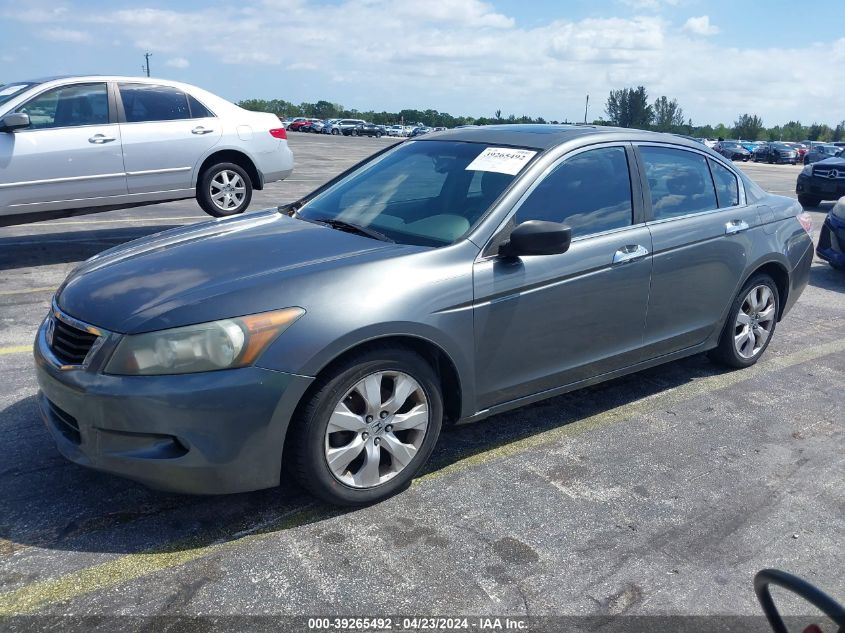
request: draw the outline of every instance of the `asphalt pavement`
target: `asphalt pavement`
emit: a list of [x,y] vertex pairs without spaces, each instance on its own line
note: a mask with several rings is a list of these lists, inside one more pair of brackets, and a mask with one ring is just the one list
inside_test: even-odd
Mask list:
[[[79,261],[115,244],[175,226],[208,219],[193,200],[0,229],[0,507],[0,615],[43,614],[150,616],[351,615],[574,615],[578,616],[760,614],[750,583],[756,570],[774,566],[800,575],[845,600],[845,391],[845,275],[815,260],[808,289],[778,328],[764,358],[752,369],[728,372],[699,355],[443,433],[428,469],[408,491],[374,507],[348,511],[319,505],[289,481],[277,489],[223,497],[192,497],[167,494],[70,464],[59,455],[37,414],[30,344],[55,288]],[[290,179],[255,194],[251,210],[290,202],[392,140],[326,137],[291,133],[297,168]],[[766,190],[791,196],[800,167],[747,164],[740,166]],[[788,613],[810,613],[810,609],[784,599]],[[813,213],[816,235],[828,206]]]

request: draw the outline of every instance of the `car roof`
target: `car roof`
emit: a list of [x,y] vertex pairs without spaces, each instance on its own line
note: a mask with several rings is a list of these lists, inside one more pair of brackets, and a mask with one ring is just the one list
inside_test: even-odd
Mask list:
[[470,126],[432,133],[424,141],[447,140],[471,142],[546,150],[575,139],[586,140],[590,137],[595,137],[595,142],[610,141],[652,141],[669,142],[699,149],[703,147],[701,143],[676,135],[625,128],[571,124],[504,124],[504,125]]

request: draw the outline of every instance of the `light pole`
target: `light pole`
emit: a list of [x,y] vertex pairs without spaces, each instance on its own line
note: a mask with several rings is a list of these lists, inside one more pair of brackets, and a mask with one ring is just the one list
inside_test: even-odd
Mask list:
[[150,77],[150,70],[149,59],[152,55],[152,53],[148,52],[147,51],[144,55],[145,59],[145,66],[143,67],[146,73],[146,77]]

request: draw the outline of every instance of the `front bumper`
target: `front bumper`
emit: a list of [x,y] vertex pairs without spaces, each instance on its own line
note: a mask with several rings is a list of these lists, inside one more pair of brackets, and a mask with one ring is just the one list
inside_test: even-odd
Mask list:
[[313,379],[255,367],[194,374],[163,376],[109,376],[88,367],[61,368],[49,351],[43,325],[38,331],[34,351],[41,414],[62,455],[74,463],[135,480],[156,489],[193,494],[218,494],[250,491],[279,485],[282,449],[288,423],[298,402]]
[[838,267],[845,268],[845,221],[841,220],[829,213],[821,228],[816,253],[820,258]]
[[845,180],[841,179],[831,179],[805,175],[803,173],[798,176],[796,187],[796,193],[820,198],[822,200],[837,200],[845,195]]

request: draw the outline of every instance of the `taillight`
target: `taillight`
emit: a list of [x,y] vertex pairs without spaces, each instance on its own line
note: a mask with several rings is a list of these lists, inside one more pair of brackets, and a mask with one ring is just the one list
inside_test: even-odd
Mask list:
[[268,131],[274,137],[278,139],[287,139],[285,128],[276,128]]
[[811,215],[807,211],[803,211],[797,215],[797,219],[808,234],[812,235],[813,228],[813,224]]

